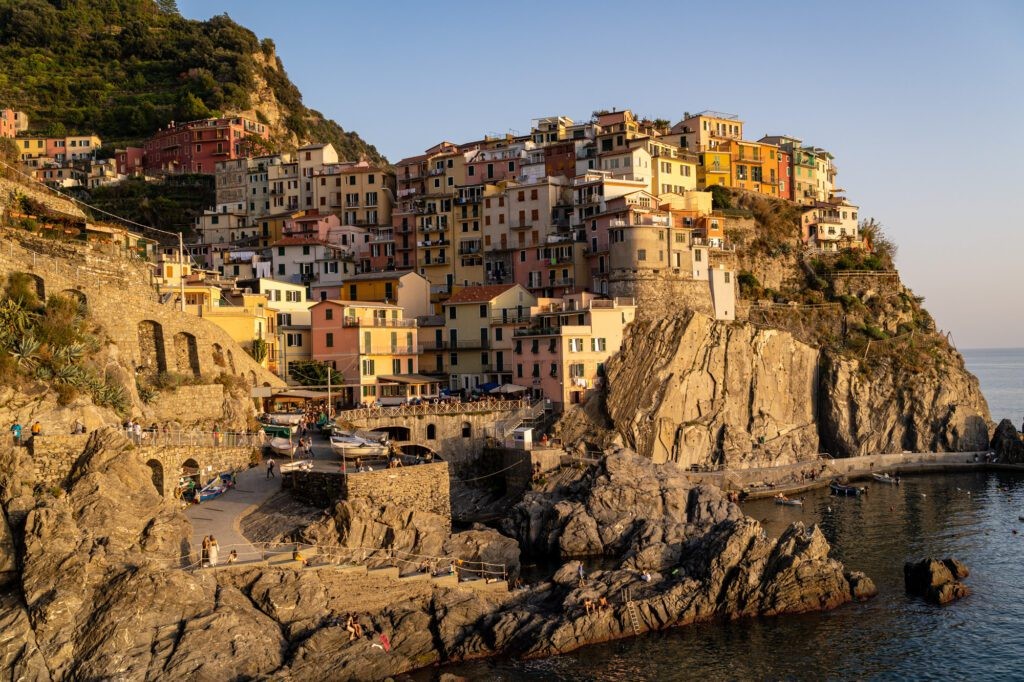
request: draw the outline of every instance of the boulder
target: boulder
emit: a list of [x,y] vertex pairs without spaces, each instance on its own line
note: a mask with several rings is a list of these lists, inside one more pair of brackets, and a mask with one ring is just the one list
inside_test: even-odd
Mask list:
[[990,447],[996,454],[998,461],[1006,463],[1024,463],[1024,442],[1017,430],[1009,419],[1002,419],[996,428],[990,443]]
[[969,588],[957,579],[969,575],[968,567],[954,559],[938,560],[931,557],[914,562],[906,562],[904,566],[905,585],[907,592],[937,604],[945,604],[966,596],[970,593]]

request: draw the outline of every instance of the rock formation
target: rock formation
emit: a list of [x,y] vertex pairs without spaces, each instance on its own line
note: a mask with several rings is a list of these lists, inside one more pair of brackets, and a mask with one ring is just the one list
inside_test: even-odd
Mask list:
[[629,329],[621,352],[607,363],[606,411],[627,445],[656,462],[743,467],[794,463],[824,450],[837,457],[881,452],[978,450],[987,447],[988,411],[976,379],[964,369],[962,358],[947,346],[935,364],[923,371],[887,367],[866,368],[859,362],[813,347],[784,331],[758,328],[750,324],[716,322],[698,313],[688,312],[656,320],[637,320]]
[[959,580],[969,576],[969,569],[960,561],[950,558],[941,561],[933,558],[927,558],[916,562],[907,562],[904,566],[905,587],[908,593],[921,597],[936,604],[943,605],[969,595],[971,590]]
[[1006,463],[1024,463],[1024,441],[1013,424],[1009,419],[1003,419],[997,426],[993,435],[990,446],[995,453],[998,461]]

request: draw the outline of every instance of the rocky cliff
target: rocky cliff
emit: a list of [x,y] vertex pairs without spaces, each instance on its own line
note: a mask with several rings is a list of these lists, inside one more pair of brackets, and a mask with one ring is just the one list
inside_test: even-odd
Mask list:
[[697,313],[681,313],[668,318],[638,321],[631,326],[621,352],[608,363],[607,414],[630,446],[657,462],[744,467],[794,463],[824,452],[839,456],[908,451],[980,450],[988,446],[988,410],[975,378],[964,369],[962,358],[947,345],[930,338],[928,360],[915,368],[888,361],[868,363],[802,342],[789,332],[740,322],[717,322]]

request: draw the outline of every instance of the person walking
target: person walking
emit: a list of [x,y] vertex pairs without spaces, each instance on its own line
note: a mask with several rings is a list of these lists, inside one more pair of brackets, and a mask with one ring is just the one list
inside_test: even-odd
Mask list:
[[268,479],[276,477],[274,472],[275,462],[273,458],[269,458],[267,465],[267,471],[266,478]]
[[23,427],[19,422],[15,422],[10,429],[13,437],[13,441],[15,446],[20,446],[22,439],[22,433]]
[[215,537],[211,535],[210,538],[210,543],[208,551],[209,559],[209,565],[212,567],[216,567],[219,559],[219,545]]
[[201,549],[201,568],[205,568],[207,566],[209,558],[210,536],[208,535],[203,538]]

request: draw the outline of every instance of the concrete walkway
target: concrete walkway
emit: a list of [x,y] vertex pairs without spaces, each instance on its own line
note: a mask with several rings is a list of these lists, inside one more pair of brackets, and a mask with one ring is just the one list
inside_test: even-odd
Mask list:
[[281,490],[281,476],[275,465],[276,478],[266,479],[266,464],[257,467],[238,473],[236,477],[236,487],[213,499],[187,508],[186,513],[193,525],[192,548],[198,559],[204,536],[213,534],[220,548],[219,561],[223,563],[232,549],[237,550],[239,562],[263,560],[263,551],[252,545],[242,534],[239,529],[241,518]]

